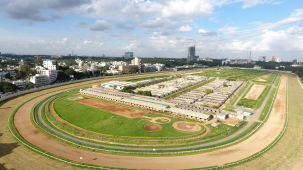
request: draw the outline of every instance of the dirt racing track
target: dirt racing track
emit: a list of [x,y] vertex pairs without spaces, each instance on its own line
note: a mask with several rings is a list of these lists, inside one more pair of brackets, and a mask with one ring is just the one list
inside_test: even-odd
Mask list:
[[182,169],[197,168],[215,166],[222,166],[225,164],[238,161],[246,158],[262,150],[272,143],[280,134],[284,127],[286,119],[286,99],[287,77],[282,75],[280,86],[274,103],[273,108],[267,121],[259,130],[247,139],[237,144],[221,149],[208,152],[189,155],[175,156],[155,157],[157,156],[149,157],[116,155],[89,151],[68,145],[58,141],[48,136],[36,128],[32,123],[30,118],[32,109],[35,105],[37,103],[53,95],[67,90],[57,91],[52,93],[48,93],[41,96],[37,97],[21,106],[16,113],[14,119],[14,123],[17,130],[24,139],[42,150],[55,156],[76,162],[94,165],[104,167],[124,168],[145,169]]

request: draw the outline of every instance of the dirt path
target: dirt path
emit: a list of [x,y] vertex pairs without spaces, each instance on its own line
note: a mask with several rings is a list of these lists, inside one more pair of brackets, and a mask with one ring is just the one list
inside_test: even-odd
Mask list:
[[107,103],[94,100],[90,99],[82,99],[84,100],[80,100],[76,101],[78,102],[85,105],[96,108],[102,110],[108,111],[108,112],[116,114],[127,118],[132,118],[130,119],[141,117],[145,115],[147,113],[140,111],[136,110],[122,107]]
[[126,156],[113,155],[93,152],[72,147],[65,144],[61,143],[54,139],[48,137],[33,126],[30,119],[30,111],[34,104],[51,95],[49,94],[39,97],[38,97],[22,106],[16,114],[15,119],[16,127],[24,138],[33,144],[46,151],[55,155],[74,161],[103,166],[122,168],[132,168],[143,169],[147,168],[158,169],[175,169],[196,168],[208,166],[221,165],[242,159],[251,155],[259,151],[271,143],[279,134],[283,127],[285,119],[286,101],[286,77],[282,75],[281,83],[274,106],[274,107],[268,120],[260,130],[248,139],[243,142],[227,148],[211,152],[187,156],[167,157],[148,157]]

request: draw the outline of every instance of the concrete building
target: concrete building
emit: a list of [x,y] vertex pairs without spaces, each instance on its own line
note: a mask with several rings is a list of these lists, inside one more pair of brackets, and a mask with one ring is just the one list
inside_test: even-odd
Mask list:
[[37,72],[39,73],[39,74],[47,76],[49,79],[49,83],[52,83],[56,81],[57,79],[58,74],[57,70],[41,70]]
[[49,70],[57,70],[57,62],[53,60],[47,59],[45,60],[43,60],[43,67]]
[[15,85],[19,88],[21,88],[21,89],[26,87],[27,82],[23,80],[16,80],[18,81],[14,81],[11,83]]
[[134,57],[134,52],[125,52],[124,57],[127,59],[133,59]]
[[280,62],[280,59],[278,57],[274,56],[272,56],[271,61],[274,62]]
[[196,55],[196,51],[195,46],[192,46],[188,48],[188,52],[187,61],[189,63],[197,60],[198,57]]
[[30,79],[30,83],[31,81],[34,85],[35,84],[36,87],[39,87],[44,86],[49,84],[49,77],[46,75],[36,74],[36,75],[31,77]]
[[140,58],[136,57],[132,60],[131,61],[131,65],[135,65],[138,66],[139,70],[140,73],[142,70],[142,60]]
[[88,88],[90,89],[80,90],[81,95],[82,94],[87,95],[117,102],[128,104],[132,105],[151,110],[162,111],[170,112],[171,113],[182,116],[192,119],[203,120],[208,120],[212,119],[212,115],[204,114],[203,112],[199,112],[188,109],[176,107],[174,103],[169,102],[162,100],[157,99],[152,97],[136,95],[134,94],[124,93],[117,91],[100,88]]

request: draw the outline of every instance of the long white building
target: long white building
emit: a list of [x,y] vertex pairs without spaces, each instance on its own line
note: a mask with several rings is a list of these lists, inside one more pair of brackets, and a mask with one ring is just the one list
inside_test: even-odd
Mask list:
[[201,120],[209,120],[214,116],[206,114],[189,109],[181,108],[176,107],[175,104],[167,101],[160,100],[156,98],[132,94],[124,93],[117,91],[100,88],[88,88],[90,89],[80,90],[81,94],[114,101],[128,104],[133,105],[147,109],[158,111],[164,111],[194,119]]
[[49,84],[49,77],[46,75],[36,74],[36,75],[31,77],[30,79],[30,83],[31,81],[34,85],[35,84],[36,87],[39,87],[44,86]]

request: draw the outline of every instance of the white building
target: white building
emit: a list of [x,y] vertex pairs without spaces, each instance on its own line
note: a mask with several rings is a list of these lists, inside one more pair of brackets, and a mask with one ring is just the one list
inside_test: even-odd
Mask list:
[[16,80],[18,81],[14,81],[11,83],[15,85],[19,88],[25,88],[27,83],[26,81],[22,80]]
[[47,60],[43,60],[43,67],[49,70],[57,70],[57,62],[53,60],[45,59]]
[[49,84],[49,77],[46,75],[36,74],[36,75],[31,77],[30,79],[30,83],[31,81],[34,85],[35,84],[36,87],[39,87],[44,86]]
[[39,74],[48,76],[49,80],[49,83],[52,83],[56,81],[57,79],[58,74],[57,70],[39,70],[38,72]]
[[132,66],[133,65],[137,65],[137,66],[141,67],[142,63],[142,60],[140,58],[136,57],[132,60],[131,61]]
[[165,65],[166,64],[163,64],[157,63],[153,65],[156,67],[157,71],[162,71],[164,69]]

